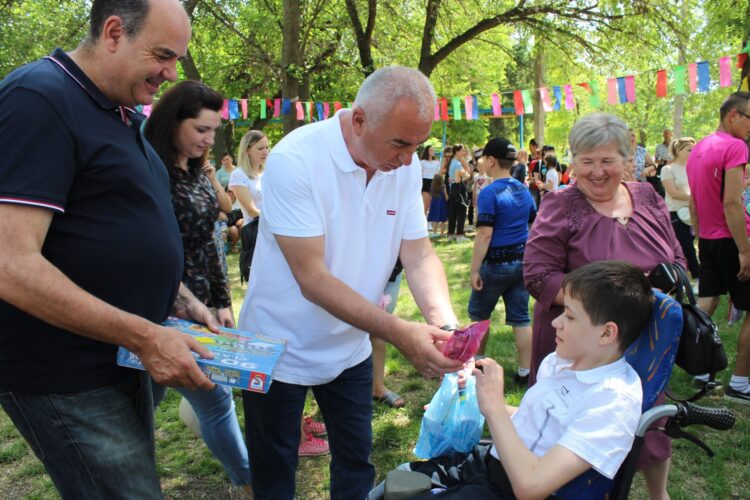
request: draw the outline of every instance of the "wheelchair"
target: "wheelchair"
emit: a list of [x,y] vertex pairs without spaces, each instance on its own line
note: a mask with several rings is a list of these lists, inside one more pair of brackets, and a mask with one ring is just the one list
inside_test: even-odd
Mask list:
[[[725,408],[707,408],[688,402],[654,405],[659,395],[665,391],[674,365],[682,328],[682,310],[678,302],[659,291],[655,291],[654,310],[647,329],[626,351],[625,357],[641,378],[643,389],[642,411],[631,450],[614,479],[610,480],[594,470],[590,469],[558,490],[552,498],[561,499],[597,499],[622,500],[628,497],[635,472],[636,464],[647,432],[663,432],[674,439],[687,439],[699,446],[712,458],[713,453],[704,443],[683,428],[693,425],[702,425],[718,430],[728,430],[734,425],[735,415]],[[387,500],[408,498],[407,490],[421,483],[423,492],[425,484],[429,483],[429,478],[423,474],[405,471],[401,465],[397,470],[391,471],[384,482],[371,491],[368,500],[383,498]],[[668,418],[665,425],[656,429],[653,424],[664,417]],[[483,441],[479,444],[492,444],[489,440]]]

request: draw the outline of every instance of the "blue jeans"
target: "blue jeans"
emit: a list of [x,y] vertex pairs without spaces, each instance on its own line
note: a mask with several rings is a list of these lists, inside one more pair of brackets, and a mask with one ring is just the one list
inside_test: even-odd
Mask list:
[[[370,357],[361,363],[344,371],[335,379],[329,383],[311,387],[324,418],[332,457],[330,467],[330,497],[335,500],[355,500],[364,499],[373,485],[375,474],[374,466],[369,462],[372,440],[371,422],[372,416],[372,362]],[[245,412],[245,425],[253,469],[252,474],[254,495],[257,500],[277,499],[288,500],[295,496],[295,473],[298,462],[298,448],[300,440],[300,424],[308,387],[274,381],[267,395],[243,391],[243,404]]]
[[63,499],[109,499],[122,498],[163,499],[155,466],[152,399],[150,380],[146,373],[133,371],[132,378],[119,384],[79,393],[32,395],[9,392],[0,394],[0,403],[39,460],[44,464],[45,468]]
[[530,325],[529,310],[529,294],[524,285],[523,276],[522,259],[498,264],[483,262],[479,271],[483,282],[483,288],[479,291],[472,289],[468,309],[469,316],[474,321],[489,319],[501,296],[505,305],[506,325],[520,327]]
[[[204,391],[193,391],[183,388],[175,388],[190,404],[195,412],[199,422],[202,437],[207,446],[214,456],[222,465],[231,482],[236,485],[248,485],[251,480],[248,453],[235,411],[235,406],[230,388],[217,385],[212,390]],[[155,406],[159,404],[164,395],[166,388],[155,383],[153,384]]]

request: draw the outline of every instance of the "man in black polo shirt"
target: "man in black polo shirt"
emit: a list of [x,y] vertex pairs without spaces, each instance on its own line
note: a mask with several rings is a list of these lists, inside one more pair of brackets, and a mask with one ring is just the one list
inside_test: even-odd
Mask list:
[[176,58],[186,55],[190,34],[189,20],[178,0],[95,0],[92,5],[90,34],[78,48],[68,54],[58,49],[51,56],[16,70],[0,83],[0,296],[0,403],[48,471],[63,498],[160,498],[161,492],[155,470],[150,383],[145,373],[116,367],[117,344],[138,353],[152,377],[161,384],[206,389],[213,386],[197,366],[190,350],[206,356],[211,355],[190,337],[158,325],[171,312],[217,326],[209,311],[180,285],[183,258],[180,234],[173,214],[167,172],[160,159],[141,134],[139,115],[127,107],[150,103],[163,80],[176,80]]

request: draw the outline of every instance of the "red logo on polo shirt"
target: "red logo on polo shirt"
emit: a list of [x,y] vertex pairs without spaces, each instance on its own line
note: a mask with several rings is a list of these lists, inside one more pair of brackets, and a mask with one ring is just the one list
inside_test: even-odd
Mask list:
[[396,211],[394,210],[387,210],[387,215],[394,216],[396,215]]

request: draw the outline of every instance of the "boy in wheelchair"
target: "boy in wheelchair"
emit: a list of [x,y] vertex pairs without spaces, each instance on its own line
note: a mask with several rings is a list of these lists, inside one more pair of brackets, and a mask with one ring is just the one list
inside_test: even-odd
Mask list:
[[[631,448],[641,411],[642,389],[639,377],[623,356],[629,345],[635,341],[646,326],[652,313],[652,290],[647,279],[640,270],[623,261],[608,261],[589,264],[568,274],[563,283],[565,312],[552,322],[557,332],[557,348],[541,363],[537,383],[525,394],[518,408],[505,405],[503,369],[493,359],[480,359],[473,368],[480,408],[486,419],[494,444],[492,448],[477,446],[470,454],[438,457],[425,462],[413,462],[408,466],[410,470],[424,473],[445,490],[435,498],[546,498],[591,467],[609,479],[614,477]],[[429,498],[433,495],[428,491],[423,497]]]

